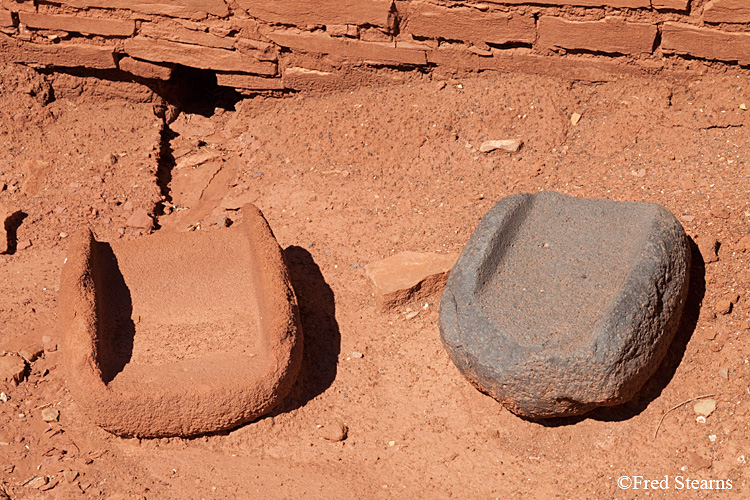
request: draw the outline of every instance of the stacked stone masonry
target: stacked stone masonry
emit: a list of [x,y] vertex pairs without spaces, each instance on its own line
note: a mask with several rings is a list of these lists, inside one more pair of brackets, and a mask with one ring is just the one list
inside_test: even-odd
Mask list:
[[144,79],[169,79],[178,65],[215,72],[217,84],[247,91],[276,91],[336,87],[349,69],[363,67],[396,67],[433,71],[436,67],[449,72],[514,69],[524,61],[542,67],[562,59],[573,67],[590,64],[658,69],[680,60],[698,59],[713,63],[750,66],[750,2],[743,0],[494,0],[490,3],[447,0],[238,0],[231,2],[220,0],[56,0],[50,3],[31,0],[0,0],[0,60],[26,64],[34,67],[116,69]]

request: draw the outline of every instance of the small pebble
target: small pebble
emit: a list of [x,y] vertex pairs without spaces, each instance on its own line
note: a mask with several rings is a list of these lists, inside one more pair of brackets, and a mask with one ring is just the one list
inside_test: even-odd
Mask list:
[[56,408],[44,408],[41,412],[42,419],[46,422],[55,422],[59,420],[60,412]]
[[318,428],[318,432],[320,437],[328,441],[334,442],[338,442],[342,441],[346,439],[348,435],[348,427],[343,423],[329,423]]
[[715,399],[702,399],[697,402],[694,406],[694,411],[698,414],[705,417],[709,416],[715,411],[717,403]]
[[715,309],[715,313],[725,315],[730,313],[732,309],[732,302],[727,299],[720,299],[716,304]]
[[719,261],[717,251],[720,243],[714,238],[707,235],[699,235],[693,238],[705,263],[711,263]]

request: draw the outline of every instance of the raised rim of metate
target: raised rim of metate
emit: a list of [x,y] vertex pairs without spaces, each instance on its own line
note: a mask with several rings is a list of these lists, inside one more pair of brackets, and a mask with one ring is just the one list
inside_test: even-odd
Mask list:
[[[659,204],[578,198],[554,192],[541,192],[534,194],[515,194],[502,199],[487,212],[464,248],[448,279],[441,301],[439,323],[442,342],[453,362],[475,387],[501,402],[508,410],[534,420],[583,414],[599,406],[613,406],[629,401],[656,370],[663,359],[679,326],[683,307],[687,297],[691,255],[684,229],[670,212]],[[566,315],[587,314],[581,311],[556,310],[542,317],[539,330],[522,332],[507,315],[540,314],[530,308],[520,312],[500,297],[487,298],[484,294],[492,292],[487,285],[502,264],[513,277],[513,259],[523,251],[512,247],[530,244],[519,239],[536,239],[538,227],[524,228],[528,224],[540,226],[552,241],[569,227],[585,228],[584,220],[598,221],[612,213],[617,215],[610,240],[637,236],[635,250],[630,253],[612,294],[594,312],[587,332],[580,332],[576,341],[561,345],[559,339],[544,339]],[[551,266],[541,262],[539,267],[554,273],[559,261],[562,267],[576,249],[563,249],[569,253]],[[544,258],[537,240],[527,255]],[[560,290],[546,290],[545,293],[575,294],[577,289],[573,286]],[[599,252],[606,243],[595,237],[591,239],[591,248]],[[525,281],[534,282],[534,273],[525,273]],[[552,218],[540,224],[540,217]],[[531,338],[541,338],[537,346]],[[576,219],[576,213],[589,214]],[[536,317],[530,324],[539,325]],[[538,209],[538,217],[530,216]]]
[[[122,436],[152,437],[189,436],[226,430],[256,419],[272,410],[289,391],[299,372],[302,355],[302,336],[297,302],[281,249],[261,211],[253,205],[245,205],[242,210],[244,221],[227,229],[178,233],[158,233],[127,242],[111,244],[96,241],[90,229],[82,229],[72,236],[61,278],[60,293],[60,315],[64,338],[63,346],[68,386],[75,399],[94,423],[115,434]],[[219,258],[212,246],[212,237],[222,232],[223,242],[232,241],[250,250],[244,260],[233,262],[233,266],[245,266],[254,278],[245,290],[239,289],[233,292],[252,294],[257,326],[247,333],[257,337],[257,351],[251,355],[230,353],[177,361],[161,366],[139,365],[134,378],[105,380],[99,361],[101,315],[106,313],[107,304],[100,297],[110,277],[102,276],[101,260],[117,252],[117,245],[130,247],[129,255],[137,255],[139,246],[151,251],[156,247],[171,254],[179,262],[182,247],[188,244],[205,246],[205,259]],[[212,301],[211,284],[196,293],[203,293],[202,300]],[[185,262],[184,273],[193,273],[195,264]],[[174,276],[175,286],[180,286],[178,273]],[[144,276],[148,276],[149,269],[143,269]]]

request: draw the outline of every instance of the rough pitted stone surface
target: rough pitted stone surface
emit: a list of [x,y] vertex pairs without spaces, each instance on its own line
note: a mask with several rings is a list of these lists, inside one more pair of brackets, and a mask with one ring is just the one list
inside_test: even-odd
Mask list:
[[398,254],[367,265],[366,270],[367,275],[372,281],[374,286],[376,299],[379,306],[386,309],[409,302],[419,300],[435,294],[442,290],[447,279],[448,274],[458,258],[458,254],[445,254],[410,252],[403,252]]
[[161,233],[129,241],[106,243],[96,241],[89,230],[81,230],[72,237],[60,284],[60,315],[64,333],[64,353],[68,387],[81,407],[95,423],[118,435],[146,437],[186,436],[228,429],[266,414],[287,394],[300,369],[302,344],[296,300],[281,250],[259,209],[247,204],[242,210],[244,221],[229,228],[204,231]]
[[535,19],[531,16],[519,15],[512,16],[506,13],[491,12],[485,13],[475,9],[467,8],[450,9],[416,2],[408,17],[407,32],[417,36],[500,44],[515,42],[533,43],[536,37]]
[[750,4],[745,0],[711,0],[705,7],[703,13],[703,21],[710,23],[741,23],[750,22]]
[[135,22],[131,20],[108,19],[67,15],[52,15],[35,13],[19,12],[19,22],[28,27],[49,30],[61,30],[89,34],[118,37],[127,37],[132,35],[135,30]]
[[679,23],[665,22],[662,28],[662,50],[666,53],[673,53],[687,55],[694,57],[722,61],[735,61],[743,65],[750,64],[750,34],[739,32],[731,32]]
[[688,288],[690,255],[684,230],[671,213],[657,204],[580,199],[552,192],[512,195],[497,203],[480,222],[451,273],[440,303],[440,327],[443,343],[455,364],[479,389],[495,398],[516,414],[535,419],[582,414],[598,406],[610,406],[629,401],[658,367],[677,329]]
[[538,44],[543,47],[559,47],[572,50],[585,50],[610,53],[634,54],[651,52],[657,33],[657,27],[651,24],[627,22],[624,18],[608,17],[599,21],[570,21],[550,16],[542,16],[538,21],[539,39]]
[[111,0],[60,0],[60,3],[78,8],[126,9],[140,13],[199,19],[205,18],[207,14],[219,16],[226,16],[229,12],[227,5],[223,0],[139,0],[133,1]]

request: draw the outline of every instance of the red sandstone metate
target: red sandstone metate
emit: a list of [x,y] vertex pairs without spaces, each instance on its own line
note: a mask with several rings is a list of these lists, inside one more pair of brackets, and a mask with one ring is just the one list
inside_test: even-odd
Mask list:
[[244,206],[245,222],[228,229],[182,233],[161,233],[127,242],[104,243],[96,241],[90,230],[80,230],[72,239],[61,280],[61,316],[65,332],[64,351],[69,387],[92,420],[114,434],[145,437],[186,436],[227,429],[256,418],[268,412],[285,396],[300,370],[302,342],[296,300],[281,251],[262,213],[252,205]]

